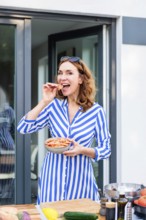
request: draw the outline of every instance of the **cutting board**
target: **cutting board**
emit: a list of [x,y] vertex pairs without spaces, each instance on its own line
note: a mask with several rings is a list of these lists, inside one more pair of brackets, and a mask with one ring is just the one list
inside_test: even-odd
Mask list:
[[64,212],[69,211],[76,211],[92,213],[99,213],[100,205],[98,202],[93,201],[89,199],[77,199],[75,200],[66,200],[54,202],[44,203],[40,204],[40,208],[53,208],[57,210],[59,214],[59,217],[62,217],[64,213]]

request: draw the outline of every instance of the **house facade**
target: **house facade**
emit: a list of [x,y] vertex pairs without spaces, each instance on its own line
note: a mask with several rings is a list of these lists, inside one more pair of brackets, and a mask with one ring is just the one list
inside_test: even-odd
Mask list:
[[[1,204],[6,203],[28,203],[36,200],[37,190],[37,179],[45,153],[44,141],[48,136],[48,131],[44,129],[36,134],[28,135],[23,136],[16,131],[17,124],[23,115],[36,105],[41,98],[41,88],[43,83],[47,81],[54,81],[56,72],[57,62],[62,55],[79,56],[85,61],[92,70],[95,75],[98,90],[97,97],[97,101],[104,107],[108,119],[110,132],[112,136],[111,141],[112,154],[109,160],[101,161],[97,164],[93,164],[98,184],[100,188],[109,183],[116,182],[128,182],[133,183],[146,184],[146,179],[143,173],[146,150],[145,127],[146,121],[145,117],[146,107],[145,97],[146,91],[146,67],[145,63],[146,49],[146,2],[143,0],[115,1],[83,0],[71,2],[64,0],[60,2],[56,0],[52,1],[43,0],[39,2],[25,0],[18,1],[0,0],[0,74],[1,104],[5,97],[6,102],[13,110],[14,116],[13,120],[14,130],[12,137],[14,142],[10,147],[2,148],[1,152],[0,197]],[[7,164],[7,169],[3,168],[3,164]],[[7,193],[9,188],[12,188],[11,192]],[[1,123],[5,120],[1,116]]]

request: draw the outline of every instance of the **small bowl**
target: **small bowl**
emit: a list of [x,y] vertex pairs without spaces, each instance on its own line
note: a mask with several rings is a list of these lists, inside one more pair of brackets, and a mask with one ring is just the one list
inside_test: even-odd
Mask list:
[[137,202],[133,202],[135,203],[134,207],[134,211],[144,215],[146,215],[146,207],[142,206],[137,204]]
[[140,196],[140,192],[141,186],[140,184],[128,183],[111,183],[107,185],[104,188],[105,195],[109,198],[114,198],[119,197],[120,193],[120,192],[124,192],[126,197],[130,199],[130,197],[132,201],[133,198],[136,198]]
[[64,147],[65,146],[55,147],[51,147],[45,146],[48,151],[59,154],[63,153],[65,151],[69,150],[70,146],[69,144],[68,146]]
[[[59,145],[61,146],[48,146],[45,141],[45,145],[46,149],[51,152],[59,154],[63,153],[65,151],[69,150],[70,146],[70,142],[68,145],[63,146]],[[65,139],[67,138],[48,138],[50,139],[45,140],[47,141],[47,140],[51,140],[52,141],[54,139],[54,141],[57,140],[58,141],[60,139],[64,139],[66,141]]]

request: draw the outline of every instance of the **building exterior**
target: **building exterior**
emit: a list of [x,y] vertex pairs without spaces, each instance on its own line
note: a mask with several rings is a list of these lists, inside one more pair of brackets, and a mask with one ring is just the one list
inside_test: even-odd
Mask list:
[[[20,119],[30,108],[34,106],[41,97],[41,87],[44,82],[54,80],[57,60],[64,54],[80,56],[86,61],[95,74],[97,81],[98,92],[97,99],[104,107],[106,111],[109,123],[110,130],[112,137],[111,143],[112,151],[112,156],[108,161],[104,161],[95,166],[95,174],[100,187],[110,182],[128,182],[146,184],[146,179],[144,174],[146,149],[145,128],[146,120],[145,118],[146,106],[145,98],[146,90],[145,84],[146,80],[146,68],[145,64],[146,48],[146,1],[129,0],[117,1],[84,0],[68,2],[66,0],[58,1],[49,1],[43,0],[39,2],[25,0],[18,1],[0,0],[0,9],[0,86],[5,89],[5,93],[9,96],[9,103],[14,110],[16,115],[15,126]],[[15,180],[12,184],[14,190],[14,194],[9,202],[24,203],[31,202],[36,195],[36,189],[37,177],[45,152],[41,147],[45,139],[48,135],[47,131],[43,130],[37,134],[29,135],[24,137],[16,132],[14,136],[15,150],[10,155],[14,161],[15,169],[11,170],[10,176],[1,175],[0,179],[3,185],[8,179]],[[3,191],[2,186],[0,186],[0,190]],[[6,196],[2,195],[1,199]]]

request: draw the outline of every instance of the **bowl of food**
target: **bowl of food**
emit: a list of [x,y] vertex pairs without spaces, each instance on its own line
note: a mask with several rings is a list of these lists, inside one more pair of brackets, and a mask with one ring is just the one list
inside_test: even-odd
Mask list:
[[133,200],[133,198],[136,198],[140,196],[141,185],[140,184],[128,183],[113,183],[109,184],[104,187],[105,195],[109,198],[114,198],[119,197],[120,193],[124,193],[126,195],[124,196],[130,199]]
[[54,153],[59,153],[57,154],[63,153],[63,152],[68,150],[70,148],[71,140],[68,138],[61,137],[57,137],[55,138],[48,138],[45,142],[45,146],[47,150]]
[[138,205],[142,206],[146,208],[146,196],[142,196],[136,200],[134,200],[134,203]]

